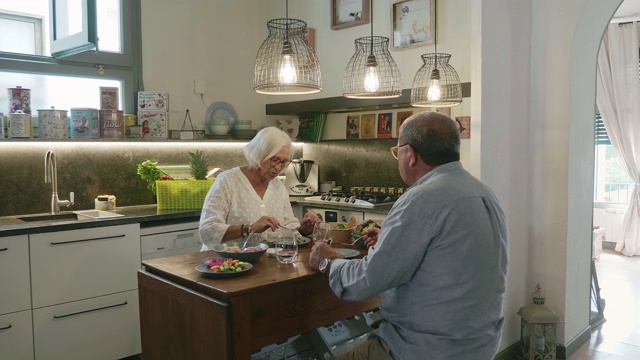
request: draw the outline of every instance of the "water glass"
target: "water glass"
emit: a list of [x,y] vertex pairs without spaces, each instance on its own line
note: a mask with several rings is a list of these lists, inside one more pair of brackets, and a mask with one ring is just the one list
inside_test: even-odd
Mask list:
[[297,257],[298,253],[298,243],[292,230],[280,228],[275,237],[274,245],[275,249],[275,254],[276,258],[280,263],[289,264],[294,263]]
[[323,242],[330,246],[332,243],[332,237],[331,224],[325,222],[315,223],[314,230],[312,235],[314,242]]

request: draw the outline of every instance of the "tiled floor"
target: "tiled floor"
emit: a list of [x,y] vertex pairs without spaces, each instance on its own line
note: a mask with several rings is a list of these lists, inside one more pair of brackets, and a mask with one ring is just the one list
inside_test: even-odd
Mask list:
[[636,360],[640,359],[640,256],[627,257],[611,249],[604,249],[600,258],[596,263],[596,267],[601,290],[601,296],[606,302],[604,314],[606,322],[593,330],[590,341],[569,357],[568,360]]

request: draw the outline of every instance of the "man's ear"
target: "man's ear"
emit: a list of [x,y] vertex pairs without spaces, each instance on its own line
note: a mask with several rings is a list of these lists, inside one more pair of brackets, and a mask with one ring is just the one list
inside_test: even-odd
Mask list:
[[407,145],[410,157],[409,163],[410,167],[415,167],[417,164],[419,160],[419,156],[417,152],[415,150],[412,145]]

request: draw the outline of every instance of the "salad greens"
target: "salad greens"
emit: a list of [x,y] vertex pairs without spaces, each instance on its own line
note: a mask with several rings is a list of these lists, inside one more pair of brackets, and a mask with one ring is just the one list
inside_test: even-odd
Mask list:
[[362,232],[367,230],[371,228],[380,228],[380,227],[375,221],[371,220],[365,220],[367,221],[363,222],[356,227],[353,232],[352,235],[357,237],[362,235]]

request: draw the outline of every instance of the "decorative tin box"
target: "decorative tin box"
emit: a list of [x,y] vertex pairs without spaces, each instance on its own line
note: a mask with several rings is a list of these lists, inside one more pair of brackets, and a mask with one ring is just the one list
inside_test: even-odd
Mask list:
[[120,139],[124,138],[124,125],[123,112],[119,110],[99,110],[100,130],[100,138],[115,138]]
[[168,110],[169,106],[169,94],[166,92],[140,91],[138,93],[138,110]]
[[100,110],[119,110],[119,88],[115,87],[100,87]]
[[100,131],[99,112],[97,109],[89,108],[71,108],[71,115],[69,119],[70,137],[73,138],[88,138],[95,139],[100,138]]
[[168,112],[163,110],[138,110],[138,125],[142,125],[142,138],[156,138],[167,139]]
[[25,114],[23,111],[19,110],[14,113],[10,113],[9,126],[9,138],[31,138],[32,134],[32,120],[30,114]]
[[9,113],[14,113],[20,110],[26,114],[31,114],[30,99],[30,89],[22,88],[21,86],[17,86],[14,88],[8,88],[9,109]]
[[57,110],[52,107],[51,109],[38,109],[39,133],[39,138],[48,139],[65,139],[69,138],[69,122],[67,114],[67,110]]

